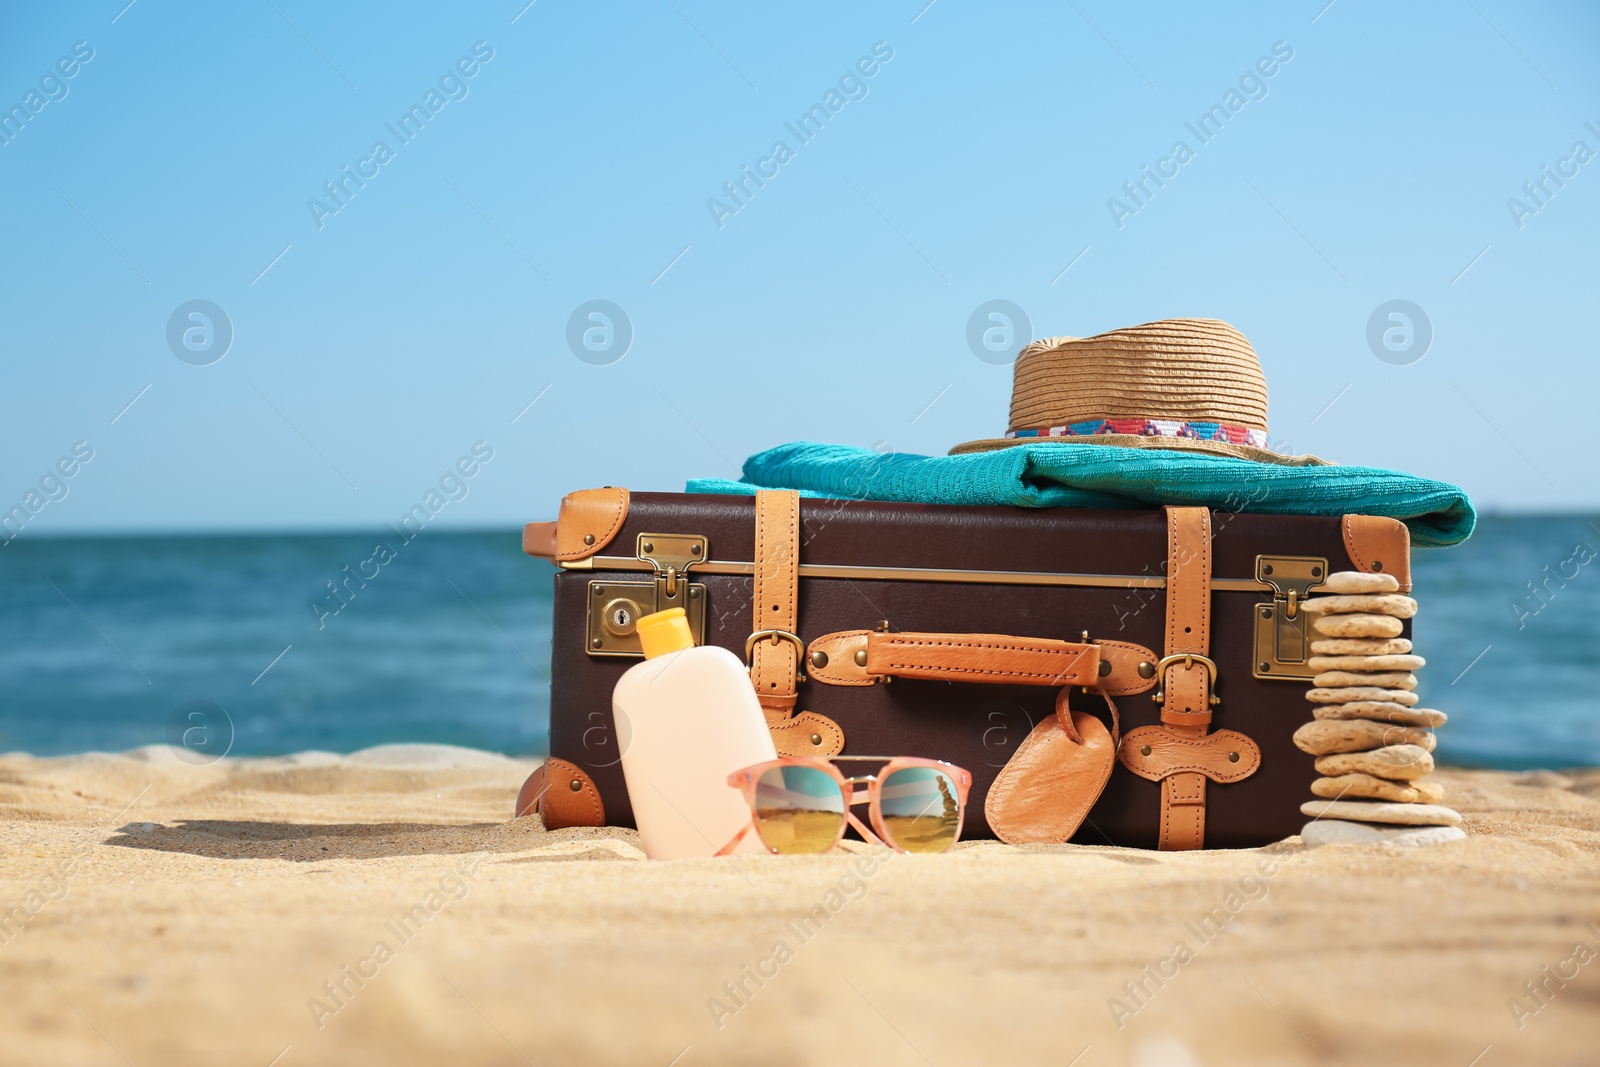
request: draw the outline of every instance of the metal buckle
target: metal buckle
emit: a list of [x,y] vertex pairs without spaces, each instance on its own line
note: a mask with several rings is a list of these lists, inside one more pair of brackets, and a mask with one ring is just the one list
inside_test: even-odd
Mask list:
[[796,682],[806,682],[806,677],[801,669],[805,652],[805,644],[799,636],[791,632],[779,629],[764,629],[753,632],[747,639],[744,648],[744,654],[747,670],[753,669],[753,650],[758,640],[768,639],[775,645],[784,640],[790,642],[795,649],[796,665]]
[[[1156,665],[1156,675],[1163,680],[1152,697],[1153,702],[1159,705],[1164,704],[1164,676],[1167,668],[1181,661],[1187,670],[1192,668],[1197,661],[1206,667],[1208,674],[1208,689],[1214,689],[1218,679],[1218,668],[1214,661],[1204,655],[1196,653],[1179,653],[1163,657]],[[1213,693],[1208,693],[1210,706],[1220,705],[1220,698]]]

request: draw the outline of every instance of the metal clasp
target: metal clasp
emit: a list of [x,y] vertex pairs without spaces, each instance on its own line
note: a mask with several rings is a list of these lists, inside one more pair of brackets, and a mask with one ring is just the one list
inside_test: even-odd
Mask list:
[[662,601],[676,601],[681,578],[696,564],[704,561],[706,553],[706,539],[699,535],[641,533],[637,539],[637,558],[652,565],[660,591],[658,595],[658,610],[674,605]]
[[1259,555],[1256,562],[1256,581],[1273,589],[1273,601],[1256,604],[1254,612],[1254,637],[1253,676],[1265,679],[1304,680],[1315,675],[1309,666],[1311,634],[1310,619],[1303,609],[1303,603],[1310,590],[1319,586],[1327,577],[1329,567],[1325,558],[1314,557]]
[[774,646],[783,641],[789,641],[795,649],[796,665],[796,682],[806,682],[806,677],[800,668],[805,654],[805,645],[803,639],[791,632],[779,629],[764,629],[753,632],[747,639],[744,648],[744,654],[747,670],[753,669],[753,651],[758,640],[769,639]]
[[584,650],[591,656],[643,656],[635,625],[640,616],[673,607],[684,607],[696,645],[704,642],[707,595],[705,586],[688,580],[690,568],[707,560],[709,553],[708,539],[698,534],[647,533],[637,536],[636,557],[651,566],[655,578],[647,581],[595,580],[590,582]]
[[[1196,653],[1179,653],[1163,657],[1156,665],[1156,675],[1162,679],[1161,685],[1152,696],[1153,702],[1159,705],[1164,704],[1164,675],[1168,667],[1182,661],[1186,669],[1192,668],[1197,661],[1206,668],[1208,673],[1208,689],[1214,689],[1218,679],[1218,669],[1214,661],[1204,655]],[[1220,698],[1212,692],[1209,696],[1209,702],[1212,707],[1220,704]]]

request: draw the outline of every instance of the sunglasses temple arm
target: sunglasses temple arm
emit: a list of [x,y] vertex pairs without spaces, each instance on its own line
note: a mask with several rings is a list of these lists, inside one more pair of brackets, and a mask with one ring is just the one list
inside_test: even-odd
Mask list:
[[715,853],[713,857],[722,857],[730,855],[733,851],[743,840],[754,826],[753,822],[747,822],[732,839]]
[[890,847],[852,812],[847,812],[847,817],[850,824],[862,835],[863,839],[883,847]]

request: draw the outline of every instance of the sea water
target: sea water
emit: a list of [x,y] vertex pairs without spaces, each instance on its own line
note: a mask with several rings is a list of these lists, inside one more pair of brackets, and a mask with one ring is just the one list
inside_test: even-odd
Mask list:
[[518,531],[483,534],[422,533],[409,542],[388,531],[374,534],[18,539],[0,550],[0,749],[50,754],[91,750],[116,751],[169,740],[170,731],[213,730],[213,723],[178,710],[204,701],[225,711],[234,754],[277,754],[312,749],[345,752],[390,741],[446,743],[523,754],[542,752],[548,717],[552,567],[521,552]]
[[[491,533],[427,532],[406,543],[392,534],[107,537],[68,539],[19,538],[0,549],[0,749],[55,754],[197,739],[202,752],[273,754],[313,749],[343,752],[392,741],[448,743],[518,754],[541,754],[548,722],[552,568],[521,553],[517,530]],[[1417,651],[1429,660],[1421,675],[1423,705],[1447,711],[1451,722],[1439,732],[1438,757],[1446,763],[1513,768],[1600,765],[1600,518],[1564,516],[1485,518],[1471,540],[1458,548],[1414,551]]]

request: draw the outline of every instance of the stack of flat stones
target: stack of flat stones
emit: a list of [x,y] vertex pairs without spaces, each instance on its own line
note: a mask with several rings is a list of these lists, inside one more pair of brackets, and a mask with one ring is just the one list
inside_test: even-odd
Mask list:
[[1426,664],[1402,635],[1403,621],[1416,615],[1417,601],[1399,593],[1398,580],[1386,573],[1341,572],[1330,575],[1322,588],[1328,594],[1309,598],[1301,604],[1314,629],[1310,666],[1316,673],[1308,696],[1315,718],[1295,731],[1294,744],[1316,757],[1317,778],[1311,788],[1318,799],[1302,804],[1302,813],[1315,818],[1301,832],[1307,845],[1347,842],[1424,845],[1465,838],[1459,813],[1441,804],[1443,788],[1425,778],[1434,769],[1435,728],[1447,722],[1444,712],[1419,707],[1416,671]]

